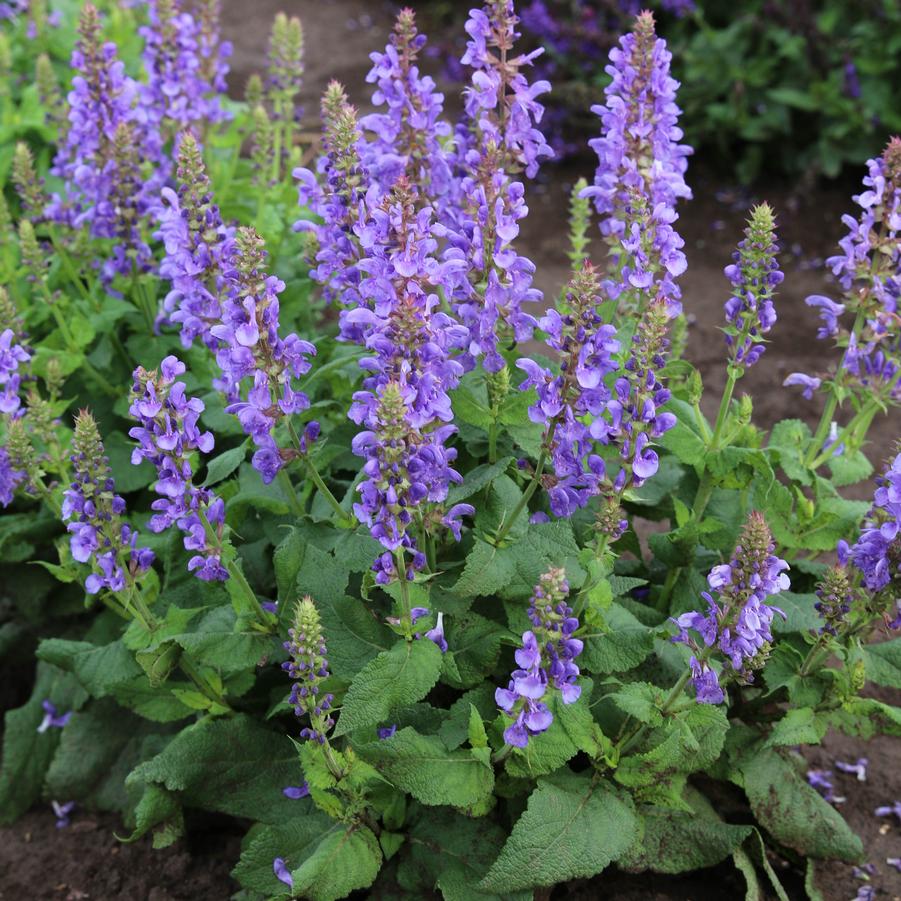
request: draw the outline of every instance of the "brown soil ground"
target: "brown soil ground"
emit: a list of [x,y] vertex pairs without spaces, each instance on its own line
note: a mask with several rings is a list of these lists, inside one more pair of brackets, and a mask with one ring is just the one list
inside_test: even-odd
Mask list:
[[[780,387],[787,372],[827,370],[836,357],[826,342],[816,342],[816,317],[802,302],[812,292],[830,293],[821,260],[833,252],[842,232],[840,213],[850,211],[855,182],[814,186],[768,182],[743,189],[730,187],[697,164],[688,171],[695,198],[682,206],[678,229],[685,239],[690,268],[682,279],[684,307],[692,322],[687,353],[705,377],[707,413],[714,413],[725,376],[720,326],[727,285],[723,274],[751,203],[767,199],[778,213],[786,279],[778,300],[779,319],[766,354],[740,386],[754,397],[758,423],[765,426],[787,416],[816,420],[819,407]],[[228,875],[238,855],[238,829],[220,821],[198,821],[190,831],[191,839],[163,852],[153,851],[147,841],[122,846],[113,835],[119,826],[110,816],[77,812],[70,829],[56,830],[52,813],[44,807],[32,811],[14,827],[0,830],[0,899],[55,899],[59,901],[130,899],[137,901],[226,901],[237,888]],[[329,79],[339,78],[354,101],[366,106],[368,53],[385,43],[393,5],[376,0],[328,0],[322,3],[258,0],[251,8],[239,0],[225,0],[225,32],[235,45],[231,89],[239,95],[248,75],[261,65],[272,16],[281,9],[301,16],[305,27],[307,66],[304,101],[309,129],[317,128],[318,98]],[[901,856],[901,823],[874,818],[873,808],[901,799],[901,753],[896,740],[881,738],[867,744],[831,734],[810,756],[811,766],[834,769],[834,761],[869,757],[869,780],[862,784],[836,771],[838,792],[848,797],[840,809],[863,840],[869,859],[880,871],[873,881],[879,899],[901,899],[901,875],[885,863],[886,858]],[[529,186],[530,216],[523,228],[520,250],[536,262],[538,285],[552,298],[566,280],[565,236],[569,187],[581,175],[591,178],[595,163],[587,157],[549,168],[541,181]],[[729,901],[743,897],[742,881],[729,865],[685,877],[607,873],[590,882],[559,888],[546,897],[584,901]],[[860,884],[844,864],[819,864],[817,881],[826,901],[853,899]],[[898,416],[877,421],[872,431],[871,457],[876,461],[886,455],[901,431]],[[800,876],[785,861],[773,860],[794,900],[804,898]]]

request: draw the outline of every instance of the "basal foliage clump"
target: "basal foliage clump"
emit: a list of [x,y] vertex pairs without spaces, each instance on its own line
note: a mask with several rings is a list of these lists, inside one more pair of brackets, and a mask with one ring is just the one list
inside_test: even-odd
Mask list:
[[[764,846],[812,867],[817,859],[861,860],[863,847],[837,811],[803,779],[799,745],[818,743],[829,727],[864,737],[901,733],[901,711],[870,696],[866,685],[901,686],[901,466],[898,448],[870,448],[880,462],[871,503],[848,500],[837,490],[874,474],[863,448],[871,422],[901,401],[901,142],[871,162],[839,255],[830,260],[840,297],[809,297],[837,354],[826,371],[787,378],[825,403],[818,427],[787,419],[766,433],[735,388],[750,366],[766,366],[766,337],[777,325],[781,272],[776,211],[756,205],[723,280],[726,387],[713,423],[701,413],[702,378],[682,354],[690,300],[678,285],[688,263],[677,227],[688,162],[668,49],[645,12],[609,55],[610,84],[598,105],[597,172],[572,193],[571,278],[556,299],[540,297],[531,261],[516,249],[529,183],[552,152],[540,128],[547,82],[530,80],[511,0],[492,0],[469,13],[462,117],[452,122],[434,82],[419,69],[425,38],[406,9],[369,75],[375,113],[360,117],[337,82],[322,97],[322,138],[312,147],[299,143],[297,100],[302,78],[303,32],[297,19],[275,19],[265,75],[249,82],[245,104],[223,95],[229,48],[219,40],[217,1],[154,0],[145,10],[89,6],[49,17],[42,3],[6,4],[0,46],[4,191],[0,198],[0,525],[4,655],[38,658],[32,698],[5,718],[0,810],[8,822],[44,798],[66,824],[82,805],[120,812],[133,840],[149,832],[160,848],[183,835],[185,809],[216,811],[252,822],[234,873],[247,897],[337,899],[374,885],[414,896],[529,898],[537,888],[597,875],[607,867],[675,873],[734,860],[756,898],[764,875],[784,897]],[[718,803],[728,790],[749,808],[739,824],[725,821]],[[593,218],[605,252],[588,256]]]

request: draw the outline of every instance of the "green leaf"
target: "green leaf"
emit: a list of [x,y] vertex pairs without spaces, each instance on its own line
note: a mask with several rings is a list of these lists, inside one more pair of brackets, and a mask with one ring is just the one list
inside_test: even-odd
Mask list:
[[381,652],[389,650],[397,640],[395,634],[375,616],[372,610],[359,600],[348,597],[342,597],[329,602],[317,603],[328,647],[330,668],[333,674],[348,681]]
[[841,487],[858,483],[870,477],[874,470],[873,465],[862,451],[858,450],[852,452],[846,451],[837,456],[830,458],[827,464],[829,468],[832,484],[837,487]]
[[769,89],[768,94],[769,99],[775,103],[780,104],[810,112],[816,111],[819,106],[819,101],[813,94],[794,88],[786,86],[782,86]]
[[827,729],[827,723],[825,718],[819,717],[813,709],[808,707],[801,707],[788,710],[781,720],[776,723],[766,743],[766,747],[789,746],[795,746],[804,744],[815,745],[820,742]]
[[818,600],[817,596],[813,594],[798,594],[791,592],[781,592],[775,601],[775,605],[787,615],[784,621],[781,616],[775,615],[773,623],[773,630],[776,634],[791,632],[806,632],[812,630],[818,630],[822,624],[822,620],[814,607]]
[[628,671],[642,663],[653,651],[653,631],[644,625],[621,605],[614,604],[604,613],[609,631],[588,633],[583,637],[584,648],[579,660],[580,667],[589,672],[603,674]]
[[499,893],[555,884],[596,875],[627,851],[634,841],[639,827],[631,801],[620,795],[606,782],[593,783],[589,774],[577,775],[566,771],[541,779],[529,799],[527,808],[517,821],[501,853],[480,885],[482,889]]
[[494,893],[481,890],[479,884],[501,849],[505,836],[501,828],[485,818],[475,819],[468,818],[447,809],[437,809],[428,811],[413,824],[408,833],[408,858],[399,865],[399,880],[410,897],[423,897],[436,885],[446,901],[530,901],[532,892],[511,892],[506,888]]
[[249,441],[245,440],[241,444],[218,455],[208,462],[206,477],[203,483],[204,487],[215,485],[223,481],[233,474],[245,460]]
[[467,473],[463,483],[451,487],[448,493],[447,504],[451,505],[462,502],[491,484],[495,480],[504,474],[514,458],[507,456],[492,464],[481,464]]
[[390,651],[380,653],[356,675],[344,700],[334,734],[339,737],[357,729],[387,720],[392,712],[415,703],[425,697],[438,680],[441,669],[441,652],[433,642],[426,640],[398,642]]
[[104,448],[108,457],[115,481],[116,489],[122,493],[128,493],[146,487],[155,481],[158,475],[153,465],[144,459],[137,465],[132,464],[131,456],[135,443],[120,432],[115,432],[104,439]]
[[127,784],[156,784],[170,791],[180,793],[180,800],[185,805],[265,822],[278,822],[290,818],[296,811],[291,800],[282,796],[282,787],[296,783],[298,772],[296,754],[288,737],[263,727],[249,716],[239,714],[229,718],[205,718],[183,729],[160,754],[136,767],[128,777]]
[[752,832],[752,827],[727,824],[720,819],[707,799],[697,791],[689,789],[685,792],[692,812],[669,810],[657,807],[638,807],[636,812],[643,829],[639,831],[639,838],[617,862],[619,866],[627,870],[639,871],[648,870],[661,873],[674,874],[716,865],[734,853]]
[[617,707],[634,718],[639,722],[655,726],[660,725],[663,721],[663,717],[660,711],[665,699],[665,692],[659,687],[647,682],[633,682],[627,684],[612,694],[610,698]]
[[464,689],[478,685],[492,669],[497,662],[502,640],[510,633],[495,622],[477,614],[470,612],[452,618],[449,622],[446,635],[449,648],[446,658],[454,661],[455,668],[445,675],[445,679],[453,688]]
[[863,654],[866,670],[866,676],[868,680],[882,686],[893,688],[901,688],[901,637],[886,642],[868,645],[863,648]]
[[100,648],[88,642],[70,641],[59,639],[44,639],[36,651],[38,658],[72,673],[90,694],[98,698],[111,694],[118,686],[128,683],[141,674],[141,668],[135,660],[133,655],[120,639]]
[[849,863],[856,863],[861,859],[863,852],[862,844],[839,813],[808,785],[793,766],[778,752],[764,749],[740,764],[740,770],[748,800],[759,822],[777,841],[801,854],[823,859],[836,858]]
[[236,629],[236,615],[231,607],[218,607],[209,611],[198,620],[193,631],[174,635],[171,640],[176,643],[197,662],[213,668],[224,674],[234,673],[240,670],[255,668],[279,648],[275,638],[252,629]]
[[445,805],[459,807],[473,807],[485,801],[491,794],[494,783],[494,773],[490,763],[477,757],[467,750],[449,751],[439,737],[421,735],[410,727],[398,731],[389,739],[354,745],[356,751],[394,785],[426,805]]
[[153,829],[153,848],[158,849],[167,847],[184,835],[184,820],[181,806],[173,793],[154,785],[147,785],[144,790],[134,810],[134,828],[129,836],[121,840],[127,843],[135,841]]
[[807,486],[812,483],[812,477],[809,469],[804,463],[804,457],[811,438],[810,428],[803,421],[795,419],[787,419],[779,422],[774,426],[769,439],[768,447],[776,452],[781,467],[788,477]]
[[369,887],[375,880],[381,867],[382,855],[378,841],[370,829],[364,826],[343,827],[337,824],[322,837],[315,849],[298,868],[292,870],[293,892],[316,901],[338,901],[356,890]]
[[675,426],[658,439],[662,446],[677,457],[679,461],[690,466],[695,466],[704,462],[707,454],[707,448],[705,443],[686,423],[683,419],[679,418]]

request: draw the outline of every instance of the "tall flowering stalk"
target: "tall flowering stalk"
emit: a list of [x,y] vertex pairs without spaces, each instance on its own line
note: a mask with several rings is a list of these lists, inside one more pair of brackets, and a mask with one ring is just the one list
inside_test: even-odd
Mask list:
[[234,228],[225,225],[214,199],[197,140],[190,131],[180,135],[177,156],[177,191],[167,187],[162,190],[163,203],[157,237],[164,243],[165,252],[160,267],[160,276],[170,282],[171,289],[163,301],[163,313],[169,321],[179,325],[182,347],[189,348],[197,338],[214,351],[220,343],[211,333],[211,328],[222,320],[222,300],[228,288],[226,273],[232,270],[235,249]]
[[324,182],[321,186],[312,170],[298,167],[293,173],[299,184],[299,203],[324,220],[321,224],[308,220],[298,220],[294,229],[313,235],[315,240],[315,264],[310,276],[323,286],[323,294],[327,302],[336,300],[349,307],[356,306],[359,301],[357,289],[361,275],[357,267],[361,254],[359,240],[353,228],[365,215],[364,199],[368,188],[368,181],[360,157],[361,136],[355,108],[348,102],[343,87],[333,80],[322,97],[321,112],[323,123],[323,152],[316,167]]
[[266,94],[272,109],[274,123],[271,177],[274,183],[280,181],[283,155],[290,161],[293,150],[293,128],[302,113],[295,104],[301,89],[304,68],[303,63],[304,37],[300,19],[279,12],[274,19],[269,45]]
[[72,56],[72,68],[76,71],[68,98],[69,126],[50,172],[65,181],[65,196],[54,195],[46,211],[52,219],[78,227],[85,226],[92,237],[114,239],[112,260],[104,265],[107,278],[114,269],[126,274],[133,263],[139,272],[150,265],[150,251],[140,234],[139,222],[158,206],[159,191],[167,176],[169,167],[158,132],[139,105],[139,85],[126,74],[114,43],[103,42],[98,12],[91,4],[84,5],[79,24],[79,39]]
[[231,51],[230,44],[218,40],[218,11],[214,4],[206,3],[202,21],[183,8],[180,0],[151,0],[148,5],[149,24],[138,29],[145,42],[143,60],[148,82],[142,86],[142,103],[159,126],[173,133],[190,126],[202,127],[223,120],[227,116],[222,104],[228,69],[227,59]]
[[[307,395],[294,386],[294,381],[312,368],[308,358],[315,355],[315,346],[292,333],[283,338],[279,334],[279,295],[285,288],[284,282],[264,271],[266,255],[262,238],[251,228],[243,227],[236,232],[233,268],[227,273],[228,291],[222,306],[222,321],[210,329],[210,334],[219,341],[216,358],[227,384],[234,387],[233,402],[225,409],[235,414],[257,447],[252,463],[267,483],[272,481],[288,460],[307,451],[307,444],[318,435],[318,424],[310,422],[303,437],[297,438],[289,417],[310,407]],[[295,445],[293,449],[280,450],[274,436],[276,427],[283,418],[287,422]],[[252,380],[244,401],[239,394],[239,385]]]
[[212,492],[194,485],[191,458],[195,450],[206,455],[213,450],[213,435],[198,428],[199,415],[204,411],[203,401],[187,396],[185,383],[176,379],[185,372],[185,365],[172,355],[162,361],[159,370],[148,371],[140,367],[135,371],[130,414],[139,424],[128,432],[138,445],[132,452],[132,463],[137,464],[146,459],[154,465],[159,476],[154,488],[160,497],[151,506],[155,512],[149,527],[155,532],[161,532],[175,525],[183,533],[185,549],[194,553],[187,567],[203,581],[226,581],[230,575],[221,560],[225,510],[223,501]]
[[691,148],[680,143],[683,135],[677,124],[680,111],[675,101],[678,84],[670,75],[671,55],[664,40],[656,37],[652,13],[643,11],[636,19],[634,31],[623,37],[610,53],[610,64],[605,68],[612,80],[605,90],[606,102],[591,109],[602,119],[602,135],[589,143],[600,159],[593,184],[583,193],[593,198],[600,217],[600,230],[609,245],[614,274],[607,287],[626,309],[641,308],[654,297],[665,296],[672,316],[681,312],[680,293],[676,280],[686,267],[682,240],[674,229],[677,200],[692,196],[683,178]]
[[595,451],[594,432],[606,443],[606,423],[598,429],[595,424],[601,420],[610,399],[610,391],[604,383],[604,377],[618,368],[614,356],[619,349],[615,327],[604,323],[598,312],[600,283],[596,270],[586,261],[570,283],[565,293],[565,308],[563,314],[552,308],[538,324],[547,334],[546,344],[561,355],[560,374],[556,375],[530,358],[521,358],[516,365],[528,375],[519,388],[526,390],[535,386],[539,401],[529,409],[529,418],[545,426],[544,447],[553,468],[553,474],[544,479],[552,512],[559,517],[569,516],[596,495],[606,474],[604,462]]
[[530,601],[529,614],[533,629],[522,634],[522,646],[514,653],[518,669],[514,670],[507,688],[498,688],[495,693],[496,702],[501,710],[514,720],[504,730],[504,741],[510,747],[526,748],[530,738],[547,730],[553,722],[553,716],[545,701],[556,688],[564,704],[575,703],[582,693],[577,681],[580,671],[574,660],[582,651],[584,642],[572,636],[580,625],[566,601],[569,589],[563,569],[551,569],[542,576]]
[[[360,362],[368,375],[349,412],[350,419],[366,428],[353,441],[353,452],[366,460],[356,516],[387,549],[373,567],[381,583],[396,577],[409,579],[426,561],[412,533],[421,503],[440,504],[446,499],[449,485],[462,479],[452,466],[457,451],[444,445],[455,430],[448,391],[457,385],[463,367],[449,355],[466,334],[450,317],[440,311],[437,290],[443,285],[449,267],[433,258],[436,243],[432,235],[431,208],[418,208],[415,192],[402,177],[365,227],[364,244],[371,253],[359,266],[365,274],[359,290],[367,305],[341,313],[347,330],[353,327],[372,354]],[[473,508],[462,504],[446,515],[445,524],[458,536],[458,517]],[[413,555],[408,569],[405,555]]]
[[129,592],[134,586],[134,581],[152,565],[154,554],[149,549],[137,547],[138,534],[124,520],[125,502],[115,491],[112,475],[95,420],[88,411],[82,410],[76,417],[72,448],[73,481],[65,492],[61,515],[70,534],[70,548],[73,559],[80,563],[91,564],[92,573],[86,578],[85,587],[89,594],[96,594],[104,589],[114,593]]
[[449,124],[441,119],[444,97],[436,88],[432,77],[420,75],[417,59],[426,42],[426,36],[418,32],[414,12],[406,7],[399,12],[392,37],[384,52],[370,54],[373,64],[366,81],[375,85],[373,104],[386,110],[363,117],[359,126],[372,137],[359,145],[364,165],[372,182],[378,185],[381,192],[386,193],[397,178],[404,173],[419,188],[421,202],[434,205],[451,189],[451,159],[444,145],[451,131]]
[[[850,391],[858,399],[858,411],[842,431],[841,438],[856,447],[862,442],[867,427],[880,406],[901,403],[901,340],[898,327],[901,295],[901,137],[892,137],[881,156],[868,161],[868,174],[863,178],[864,190],[853,198],[862,210],[857,218],[847,215],[841,217],[849,232],[839,243],[842,252],[825,261],[843,289],[841,303],[819,294],[808,297],[805,303],[818,310],[822,323],[817,336],[822,339],[834,339],[843,352],[836,374],[828,383],[829,395],[817,430],[806,457],[806,462],[814,468],[827,461],[833,452],[827,441],[840,397]],[[786,380],[785,385],[801,385],[808,398],[823,384],[822,377],[793,372]],[[841,324],[845,313],[854,320],[849,328]]]
[[[672,641],[685,644],[694,652],[690,662],[690,677],[696,691],[698,703],[722,704],[724,696],[718,677],[708,664],[709,657],[717,650],[722,654],[731,676],[741,683],[753,683],[754,671],[762,667],[768,656],[772,640],[771,625],[776,614],[784,616],[783,611],[767,602],[769,598],[789,589],[788,563],[773,553],[775,546],[763,515],[755,511],[749,516],[731,561],[714,567],[708,576],[708,586],[716,595],[704,591],[701,596],[708,604],[707,613],[693,612],[682,614],[674,621],[680,630]],[[701,644],[687,633],[689,629],[701,637]]]

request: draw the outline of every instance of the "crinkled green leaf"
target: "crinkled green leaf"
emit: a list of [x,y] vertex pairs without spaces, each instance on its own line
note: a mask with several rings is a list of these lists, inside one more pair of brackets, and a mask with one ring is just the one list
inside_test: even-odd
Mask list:
[[121,640],[99,647],[88,642],[57,639],[45,639],[39,646],[37,652],[38,658],[73,673],[88,692],[98,698],[109,695],[119,686],[128,683],[141,674],[141,670],[132,653]]
[[500,893],[556,884],[596,875],[627,851],[634,841],[639,827],[631,800],[617,793],[607,782],[593,782],[590,773],[577,775],[566,770],[552,776],[541,778],[529,799],[527,808],[517,821],[499,856],[480,885],[481,889]]
[[579,666],[587,672],[603,674],[627,671],[642,663],[653,651],[653,632],[620,605],[614,603],[604,614],[610,631],[603,632],[590,632],[583,636],[584,648],[579,660]]
[[397,642],[391,650],[381,653],[373,659],[355,676],[345,697],[334,733],[337,737],[358,729],[388,720],[391,713],[405,706],[411,705],[425,697],[438,680],[441,668],[441,652],[433,642],[426,640]]
[[[377,839],[370,829],[364,826],[346,827],[340,824],[336,824],[323,835],[313,851],[302,863],[291,871],[294,893],[318,901],[336,901],[345,897],[355,890],[367,888],[375,881],[382,863],[382,853]],[[287,861],[288,865],[293,866],[293,862]]]

